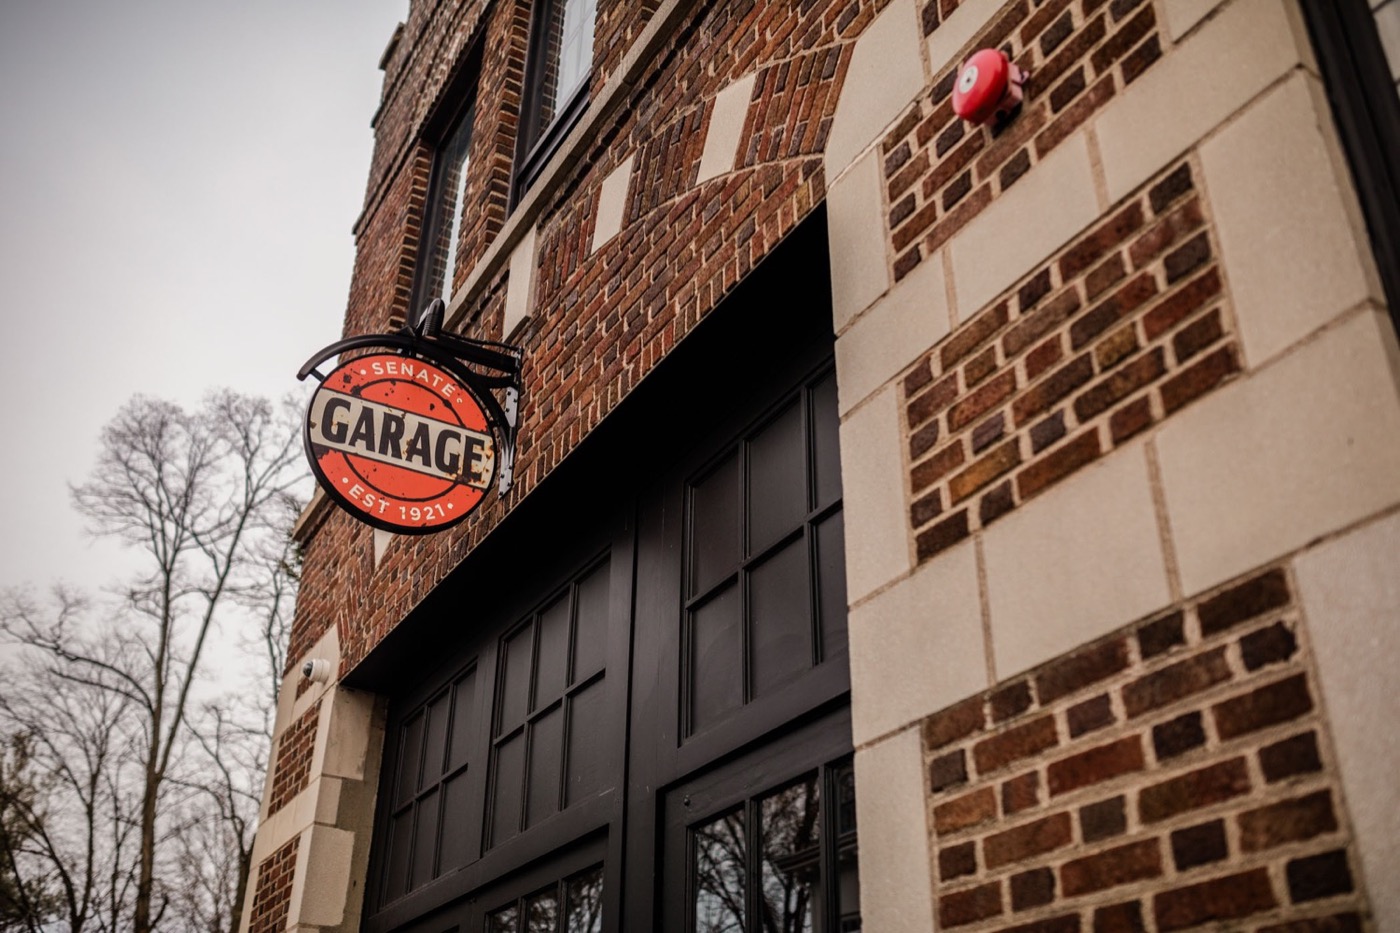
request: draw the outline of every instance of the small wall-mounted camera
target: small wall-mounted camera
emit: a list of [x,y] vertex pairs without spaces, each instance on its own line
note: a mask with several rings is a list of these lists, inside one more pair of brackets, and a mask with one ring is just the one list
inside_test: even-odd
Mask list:
[[312,659],[307,661],[302,665],[301,672],[304,677],[314,683],[325,683],[329,681],[332,673],[330,661],[324,659]]
[[1011,62],[1002,50],[989,48],[977,51],[965,62],[959,72],[952,96],[952,108],[960,118],[977,125],[983,125],[995,119],[1008,117],[1022,101],[1024,84],[1029,75]]

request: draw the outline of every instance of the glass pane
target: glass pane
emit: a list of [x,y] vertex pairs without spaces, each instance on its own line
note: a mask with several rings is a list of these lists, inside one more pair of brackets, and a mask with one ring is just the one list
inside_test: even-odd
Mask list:
[[577,683],[604,667],[607,647],[607,625],[609,602],[610,566],[606,561],[580,582],[577,589],[575,652],[572,682]]
[[694,876],[694,933],[741,933],[746,929],[745,892],[746,836],[742,811],[736,811],[695,829],[692,836]]
[[598,867],[567,881],[566,922],[564,933],[602,933],[602,908],[603,874],[602,866]]
[[809,402],[812,414],[816,499],[816,506],[820,508],[832,502],[841,495],[840,465],[838,438],[839,421],[835,374],[831,372],[812,388]]
[[469,757],[474,724],[474,710],[476,683],[476,674],[474,668],[458,680],[454,686],[453,695],[454,706],[451,733],[448,770],[455,770],[467,762]]
[[491,840],[494,845],[504,841],[518,833],[520,827],[523,781],[525,739],[523,731],[498,748],[496,755],[496,767],[491,824],[492,830]]
[[560,772],[563,736],[564,711],[561,704],[531,725],[531,747],[529,769],[527,819],[526,826],[533,826],[541,820],[557,812],[560,789]]
[[450,690],[445,690],[430,702],[427,709],[427,724],[423,770],[423,785],[434,783],[439,780],[444,770],[449,735],[451,696]]
[[692,646],[690,679],[691,691],[691,731],[698,731],[717,721],[742,704],[742,652],[738,587],[731,585],[691,614]]
[[519,914],[516,906],[512,905],[488,915],[486,925],[487,933],[519,933]]
[[819,599],[818,609],[822,636],[822,661],[845,654],[847,646],[847,597],[844,558],[844,535],[843,512],[837,511],[816,527],[817,549],[817,591]]
[[800,537],[754,569],[750,576],[750,631],[753,696],[761,696],[812,666],[811,621],[809,602],[806,540]]
[[468,787],[469,771],[464,771],[444,784],[442,814],[440,835],[441,845],[439,860],[439,872],[443,873],[466,865],[472,855],[467,828],[470,824],[469,816],[472,803]]
[[567,590],[564,595],[540,614],[540,635],[536,676],[535,699],[532,709],[538,709],[555,700],[562,694],[565,684],[569,643],[570,599]]
[[748,442],[749,498],[749,554],[756,553],[796,527],[807,513],[807,496],[804,435],[800,405],[793,402]]
[[540,85],[540,111],[534,127],[536,138],[549,126],[562,106],[581,85],[591,69],[596,0],[554,0],[545,7],[541,26],[543,30],[538,78]]
[[408,889],[409,861],[412,841],[413,813],[411,809],[391,819],[389,829],[388,855],[385,873],[384,898],[387,903],[406,893]]
[[568,745],[568,780],[566,790],[566,806],[594,795],[605,787],[606,765],[603,752],[608,743],[600,739],[604,731],[603,715],[605,692],[605,680],[600,680],[569,699],[570,711]]
[[456,250],[461,238],[464,197],[468,176],[472,113],[470,108],[454,128],[437,155],[439,176],[436,181],[430,226],[435,233],[424,258],[427,263],[426,275],[425,302],[438,297],[450,303]]
[[763,912],[760,927],[766,933],[806,933],[813,929],[813,911],[820,896],[819,796],[817,779],[815,773],[802,782],[770,796],[762,801],[763,848],[760,908]]
[[555,933],[558,917],[558,898],[555,889],[550,889],[528,899],[526,903],[526,914],[527,920],[526,933]]
[[738,456],[732,455],[691,488],[691,527],[690,541],[692,574],[690,593],[694,595],[704,591],[735,570],[739,559]]
[[424,714],[418,713],[402,726],[395,807],[404,805],[416,794],[419,784],[424,722]]
[[502,673],[502,682],[500,690],[500,703],[497,720],[497,735],[507,732],[522,721],[526,713],[529,690],[529,680],[533,641],[533,626],[527,624],[517,633],[508,639],[503,646],[504,658],[501,665]]
[[838,928],[844,933],[855,933],[860,930],[858,858],[856,840],[853,835],[856,829],[855,787],[853,765],[849,761],[834,769],[833,779],[836,790],[836,825],[839,842],[837,892],[840,923]]
[[439,807],[439,796],[436,790],[420,800],[417,811],[411,887],[416,888],[430,881],[435,875],[436,849]]

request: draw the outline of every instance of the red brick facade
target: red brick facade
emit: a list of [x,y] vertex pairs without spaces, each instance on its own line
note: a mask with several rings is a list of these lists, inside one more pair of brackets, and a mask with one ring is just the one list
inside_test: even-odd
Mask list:
[[1253,930],[1360,930],[1363,904],[1355,882],[1351,840],[1307,644],[1285,568],[1275,568],[1127,628],[929,718],[923,723],[940,928],[1053,931],[1178,930],[1218,921]]
[[1205,205],[1194,184],[1191,163],[1182,162],[1155,179],[957,331],[906,374],[903,382],[911,467],[911,519],[919,559],[924,561],[997,519],[1225,381],[1238,371],[1238,352]]
[[300,837],[294,837],[261,863],[258,870],[256,888],[251,902],[252,906],[248,927],[249,933],[274,933],[287,927],[288,914],[292,892]]

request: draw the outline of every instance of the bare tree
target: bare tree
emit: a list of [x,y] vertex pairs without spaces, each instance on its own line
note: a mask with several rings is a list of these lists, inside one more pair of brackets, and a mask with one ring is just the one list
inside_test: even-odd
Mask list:
[[[211,395],[196,411],[141,396],[129,401],[103,431],[97,465],[88,481],[73,488],[74,502],[94,533],[116,539],[141,554],[141,568],[97,624],[79,625],[73,604],[43,611],[14,598],[0,617],[0,630],[44,660],[41,668],[55,692],[93,692],[122,724],[111,734],[129,740],[122,763],[103,758],[104,791],[122,804],[112,804],[93,830],[95,862],[77,887],[109,906],[101,915],[112,920],[129,905],[128,929],[143,933],[157,929],[168,911],[188,909],[195,898],[220,927],[235,928],[247,866],[261,774],[265,771],[271,704],[255,704],[250,713],[219,699],[220,670],[205,657],[221,618],[262,627],[280,640],[295,571],[287,536],[303,476],[293,408],[225,391]],[[211,855],[198,867],[233,881],[201,894],[171,880],[178,873],[167,869],[191,843],[190,831],[210,829],[188,814],[207,811],[214,799],[222,826],[199,846]],[[73,749],[51,748],[52,767],[63,774]],[[213,849],[232,841],[231,875]],[[279,650],[263,646],[261,654],[280,665]],[[55,850],[52,862],[72,863]]]

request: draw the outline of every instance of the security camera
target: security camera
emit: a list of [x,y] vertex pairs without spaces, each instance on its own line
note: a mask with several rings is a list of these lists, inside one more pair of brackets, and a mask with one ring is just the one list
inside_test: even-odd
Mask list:
[[325,659],[310,659],[303,664],[301,671],[303,676],[314,683],[325,683],[329,681],[331,674],[331,666],[329,661]]

